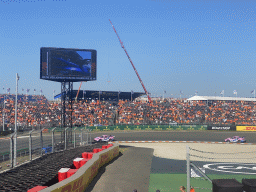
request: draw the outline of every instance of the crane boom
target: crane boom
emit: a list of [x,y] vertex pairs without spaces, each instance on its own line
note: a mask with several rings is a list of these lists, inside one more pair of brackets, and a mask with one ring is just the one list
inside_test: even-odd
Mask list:
[[133,68],[143,88],[148,98],[149,102],[151,102],[151,99],[148,92],[147,91],[138,73],[131,59],[128,54],[128,53],[125,48],[123,44],[123,43],[118,35],[118,34],[115,29],[110,19],[109,20],[118,38],[122,48],[123,48]]
[[82,83],[81,81],[78,91],[77,90],[77,94],[75,100],[77,103],[77,100],[80,90]]

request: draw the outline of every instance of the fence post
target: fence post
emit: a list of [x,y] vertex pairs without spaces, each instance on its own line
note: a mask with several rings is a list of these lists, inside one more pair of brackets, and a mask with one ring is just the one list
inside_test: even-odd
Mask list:
[[89,129],[86,129],[87,135],[87,143],[85,144],[89,145]]
[[31,162],[32,160],[32,139],[31,135],[34,130],[34,129],[30,131],[29,134],[29,158]]
[[54,148],[55,142],[54,135],[54,131],[56,128],[56,127],[52,129],[52,153],[54,153]]
[[65,128],[65,151],[67,148],[67,130],[70,128]]
[[43,137],[42,133],[44,129],[44,127],[41,131],[40,129],[40,136],[41,150],[41,157],[43,154]]
[[83,129],[81,129],[81,144],[79,145],[82,145],[83,140],[82,139],[83,135],[82,137],[83,133]]
[[74,131],[74,149],[76,146],[76,135],[75,131],[77,128],[77,127],[73,129]]
[[186,153],[187,167],[187,192],[191,191],[190,190],[190,179],[191,175],[190,160],[189,147],[187,144],[186,149]]
[[10,137],[10,167],[13,168],[13,138],[15,134],[14,132]]
[[16,167],[17,163],[17,130],[15,130],[15,133],[13,137],[13,167]]

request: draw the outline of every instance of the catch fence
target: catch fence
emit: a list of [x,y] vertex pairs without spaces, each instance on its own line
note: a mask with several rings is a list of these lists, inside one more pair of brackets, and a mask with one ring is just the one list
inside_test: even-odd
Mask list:
[[[0,141],[1,142],[0,149],[0,171],[4,171],[7,169],[12,168],[18,165],[31,161],[48,153],[52,153],[57,152],[63,150],[67,150],[82,146],[88,145],[92,144],[91,137],[91,129],[66,128],[64,129],[58,128],[54,128],[49,131],[44,129],[38,130],[33,130],[29,132],[23,134],[18,132],[17,135],[12,134],[8,137],[2,138]],[[15,138],[16,139],[16,148],[15,146]],[[15,154],[15,147],[17,152]]]

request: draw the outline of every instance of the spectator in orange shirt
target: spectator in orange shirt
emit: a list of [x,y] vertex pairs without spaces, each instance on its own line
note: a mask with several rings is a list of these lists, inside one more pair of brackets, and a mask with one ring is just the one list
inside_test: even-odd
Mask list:
[[190,192],[195,192],[195,189],[191,186]]
[[[180,191],[182,192],[186,192],[185,189],[187,189],[183,186],[180,186]],[[195,192],[194,188],[191,186],[190,192]]]

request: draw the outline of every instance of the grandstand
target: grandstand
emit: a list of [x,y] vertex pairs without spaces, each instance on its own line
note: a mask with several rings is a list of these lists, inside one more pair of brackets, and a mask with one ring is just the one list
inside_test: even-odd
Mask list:
[[[83,99],[83,90],[79,95],[78,101],[73,103],[72,107],[74,111],[72,115],[73,123],[76,126],[112,125],[169,125],[170,123],[192,125],[198,124],[205,125],[256,125],[256,103],[254,98],[218,97],[200,96],[196,96],[186,99],[179,99],[167,98],[163,100],[153,100],[152,104],[142,100],[130,101],[131,93],[127,92],[120,93],[120,97],[118,102],[115,94],[119,92],[108,92],[102,91],[101,102],[97,99],[99,91],[86,91],[87,96]],[[28,95],[29,101],[25,95],[19,99],[26,102],[18,102],[18,109],[17,124],[23,128],[32,128],[36,129],[40,127],[51,127],[60,126],[61,122],[61,103],[57,102],[50,102],[44,97]],[[0,123],[2,126],[4,114],[5,125],[13,130],[14,124],[15,101],[10,94],[7,98],[4,106],[1,101],[0,110]],[[145,93],[134,93],[134,98],[142,95]],[[76,97],[76,91],[74,91],[73,96]],[[2,94],[1,99],[2,101],[3,95]]]

